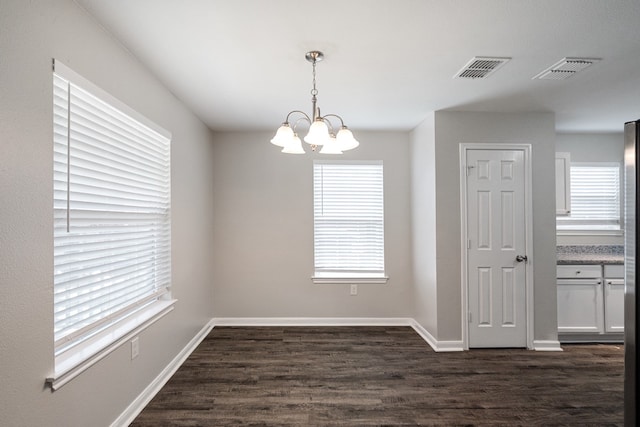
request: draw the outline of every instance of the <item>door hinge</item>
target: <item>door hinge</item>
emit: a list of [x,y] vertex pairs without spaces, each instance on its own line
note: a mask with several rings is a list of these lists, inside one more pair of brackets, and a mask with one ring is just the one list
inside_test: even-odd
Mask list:
[[468,312],[468,323],[472,323],[472,316],[471,312]]
[[467,249],[471,249],[471,241],[470,238],[467,242]]
[[470,175],[471,171],[475,166],[466,166],[466,176],[468,177]]

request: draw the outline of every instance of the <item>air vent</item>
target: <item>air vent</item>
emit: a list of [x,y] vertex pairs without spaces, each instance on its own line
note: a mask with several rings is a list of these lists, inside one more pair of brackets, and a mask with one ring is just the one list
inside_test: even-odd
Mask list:
[[481,79],[486,78],[506,63],[506,62],[512,58],[487,57],[475,57],[465,65],[453,78]]
[[570,77],[597,62],[601,59],[593,58],[563,58],[562,60],[533,77],[533,79],[556,80],[563,80]]

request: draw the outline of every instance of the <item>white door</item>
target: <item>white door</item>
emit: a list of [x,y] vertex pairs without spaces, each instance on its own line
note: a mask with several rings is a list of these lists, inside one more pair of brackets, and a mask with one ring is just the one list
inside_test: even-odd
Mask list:
[[468,347],[527,347],[526,286],[525,288],[527,256],[526,250],[525,205],[525,167],[523,150],[467,149],[466,154],[467,180],[467,266],[469,323],[468,330]]

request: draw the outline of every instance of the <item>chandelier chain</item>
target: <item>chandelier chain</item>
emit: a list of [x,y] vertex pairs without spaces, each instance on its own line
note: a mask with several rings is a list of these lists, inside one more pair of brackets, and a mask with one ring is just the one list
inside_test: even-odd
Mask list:
[[318,94],[318,90],[316,88],[316,60],[314,59],[312,63],[312,73],[313,79],[312,84],[313,82],[313,88],[311,91],[312,96],[314,97]]

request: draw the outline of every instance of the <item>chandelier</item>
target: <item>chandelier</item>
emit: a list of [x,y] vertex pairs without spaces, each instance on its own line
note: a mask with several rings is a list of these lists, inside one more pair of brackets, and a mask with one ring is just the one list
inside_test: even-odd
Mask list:
[[[271,140],[272,144],[282,147],[282,153],[301,154],[305,153],[297,133],[297,127],[299,123],[306,122],[309,126],[308,132],[303,141],[310,145],[312,151],[316,151],[317,147],[321,147],[319,154],[341,154],[345,151],[358,147],[359,143],[344,123],[341,117],[335,114],[329,114],[322,116],[317,105],[316,72],[316,64],[324,58],[324,54],[319,51],[311,51],[306,53],[305,58],[312,63],[313,75],[313,87],[311,91],[312,111],[311,117],[299,110],[294,110],[288,113],[285,120]],[[340,126],[338,132],[329,119],[339,120]],[[294,118],[293,126],[290,124]]]

